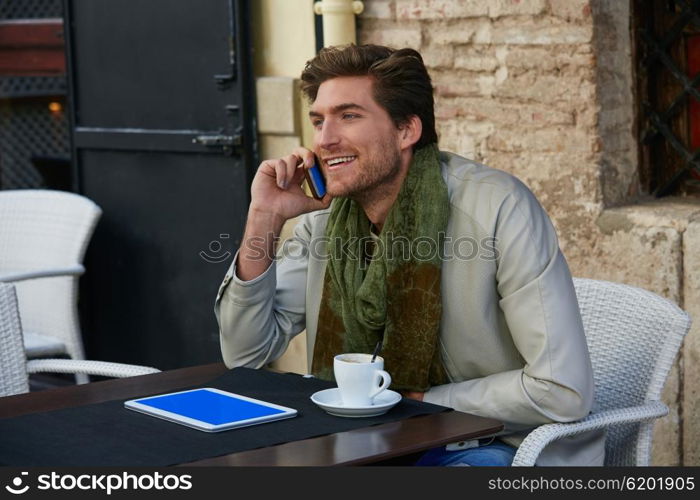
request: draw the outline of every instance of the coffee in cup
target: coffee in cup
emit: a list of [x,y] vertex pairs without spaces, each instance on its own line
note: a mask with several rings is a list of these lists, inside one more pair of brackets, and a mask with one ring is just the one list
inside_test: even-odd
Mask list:
[[344,406],[349,407],[368,407],[373,405],[374,398],[389,387],[391,383],[391,376],[383,370],[384,360],[378,355],[372,363],[372,355],[360,353],[348,353],[335,356],[334,361],[334,374]]

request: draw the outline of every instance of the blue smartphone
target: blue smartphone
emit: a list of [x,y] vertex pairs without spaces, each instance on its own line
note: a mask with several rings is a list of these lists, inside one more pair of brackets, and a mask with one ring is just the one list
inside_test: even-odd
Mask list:
[[314,165],[310,168],[305,170],[306,179],[313,197],[320,200],[325,196],[326,192],[325,180],[324,180],[322,172],[318,164],[317,158],[315,158]]

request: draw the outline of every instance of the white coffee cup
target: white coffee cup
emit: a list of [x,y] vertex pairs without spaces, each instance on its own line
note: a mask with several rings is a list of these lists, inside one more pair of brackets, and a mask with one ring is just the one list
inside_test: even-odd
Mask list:
[[334,373],[344,407],[368,407],[373,405],[374,398],[389,387],[391,383],[391,376],[383,370],[384,364],[383,358],[377,356],[372,363],[372,354],[352,353],[347,353],[334,356]]

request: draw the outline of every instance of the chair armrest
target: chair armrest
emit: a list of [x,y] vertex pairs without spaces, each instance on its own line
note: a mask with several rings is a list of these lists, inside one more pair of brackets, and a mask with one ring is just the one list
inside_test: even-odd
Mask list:
[[593,430],[602,429],[612,425],[647,421],[668,415],[668,407],[659,401],[652,401],[640,406],[623,408],[594,413],[581,420],[569,423],[557,423],[541,425],[528,434],[519,447],[512,464],[514,466],[534,466],[536,460],[544,448],[551,442],[561,438],[574,435]]
[[65,359],[38,359],[27,361],[27,373],[61,373],[82,374],[121,378],[156,373],[161,371],[151,367],[100,361]]
[[85,267],[79,264],[78,265],[61,268],[51,268],[33,271],[29,271],[0,275],[0,282],[12,282],[42,278],[46,278],[62,276],[77,276],[82,275],[85,271]]

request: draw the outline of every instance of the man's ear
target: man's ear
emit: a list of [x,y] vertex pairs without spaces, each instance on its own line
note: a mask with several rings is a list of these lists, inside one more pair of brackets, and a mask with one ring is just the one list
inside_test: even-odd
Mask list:
[[400,145],[401,149],[406,149],[411,148],[420,140],[422,133],[422,120],[416,115],[411,115],[406,121],[405,123],[400,126]]

